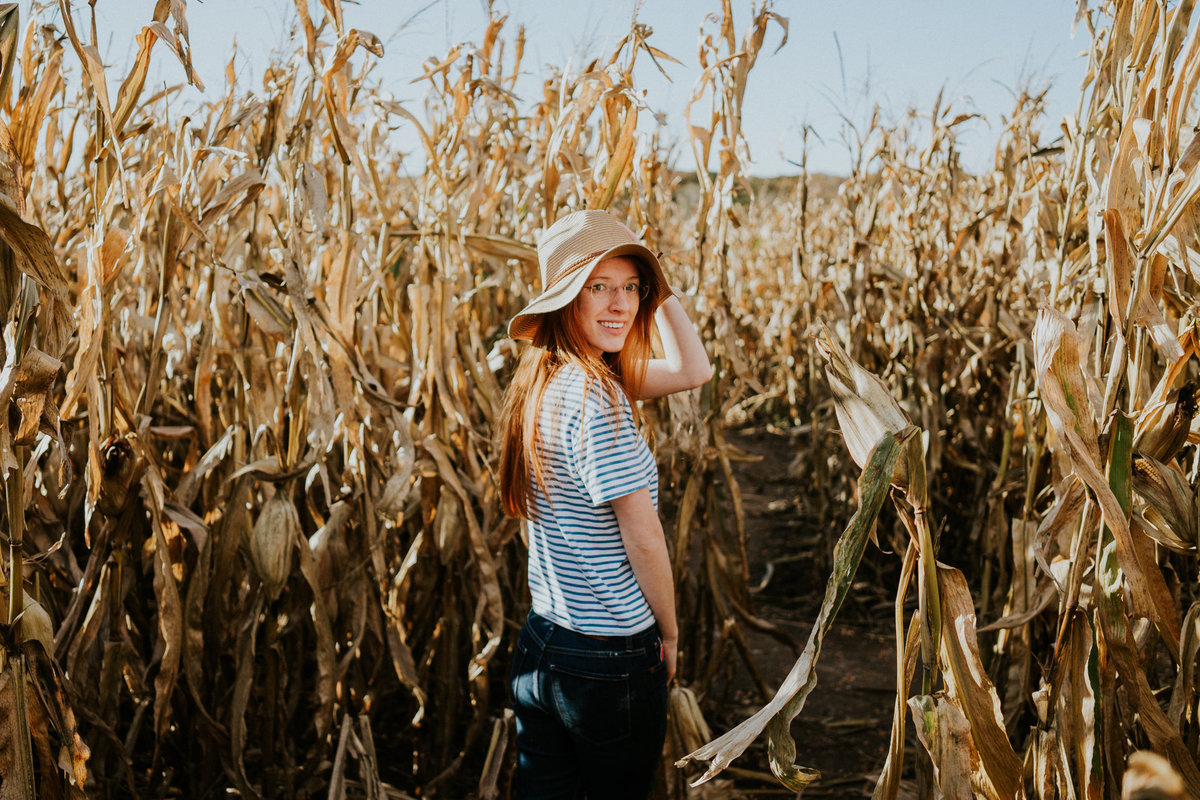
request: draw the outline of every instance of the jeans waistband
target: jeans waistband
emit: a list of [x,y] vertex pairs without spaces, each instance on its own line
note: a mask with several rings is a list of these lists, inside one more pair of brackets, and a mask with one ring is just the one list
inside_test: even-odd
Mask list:
[[547,645],[552,634],[554,638],[554,645],[569,645],[571,640],[589,642],[601,642],[615,650],[634,650],[642,648],[657,647],[659,642],[659,633],[655,622],[644,630],[633,634],[615,635],[598,635],[582,633],[560,625],[545,617],[531,611],[528,616],[527,625],[538,639],[542,640],[543,645]]

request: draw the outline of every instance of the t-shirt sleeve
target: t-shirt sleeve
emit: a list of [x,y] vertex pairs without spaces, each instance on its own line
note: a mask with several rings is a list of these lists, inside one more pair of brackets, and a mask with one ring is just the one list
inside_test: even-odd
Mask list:
[[618,392],[616,405],[602,388],[590,387],[585,404],[585,411],[576,452],[576,463],[581,480],[594,506],[599,506],[643,488],[649,488],[643,463],[646,446],[634,422],[631,408],[625,396]]

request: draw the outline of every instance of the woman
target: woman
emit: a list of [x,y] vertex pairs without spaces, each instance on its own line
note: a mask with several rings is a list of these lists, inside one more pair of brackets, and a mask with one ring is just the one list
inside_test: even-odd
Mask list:
[[[522,798],[640,798],[649,794],[666,732],[667,686],[675,673],[678,635],[671,568],[657,506],[657,465],[636,426],[633,402],[700,386],[711,376],[711,365],[697,333],[663,275],[658,259],[626,227],[604,211],[570,213],[550,226],[537,247],[543,292],[509,323],[511,338],[532,340],[507,391],[502,422],[501,491],[506,514],[526,519],[532,609],[519,637],[509,684],[517,722],[517,795]],[[664,358],[651,358],[651,321],[657,322]]]

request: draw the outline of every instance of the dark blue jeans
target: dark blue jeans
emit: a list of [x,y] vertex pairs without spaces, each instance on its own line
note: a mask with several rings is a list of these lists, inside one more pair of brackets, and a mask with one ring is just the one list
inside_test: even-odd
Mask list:
[[657,627],[629,636],[592,637],[567,629],[531,612],[519,636],[510,679],[510,691],[517,724],[516,796],[521,800],[569,799],[608,800],[639,800],[650,793],[664,743],[667,711],[667,683]]

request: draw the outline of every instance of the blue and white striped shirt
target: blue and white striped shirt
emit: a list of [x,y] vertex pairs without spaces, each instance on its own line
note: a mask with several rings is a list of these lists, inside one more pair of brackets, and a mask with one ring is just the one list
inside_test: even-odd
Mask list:
[[616,635],[638,633],[655,621],[629,563],[611,500],[648,487],[656,509],[658,500],[658,478],[655,460],[637,429],[627,397],[618,390],[615,406],[604,386],[593,380],[577,365],[562,366],[547,385],[539,415],[540,446],[547,485],[547,493],[533,480],[532,520],[528,522],[529,554],[528,576],[534,612],[581,634]]

